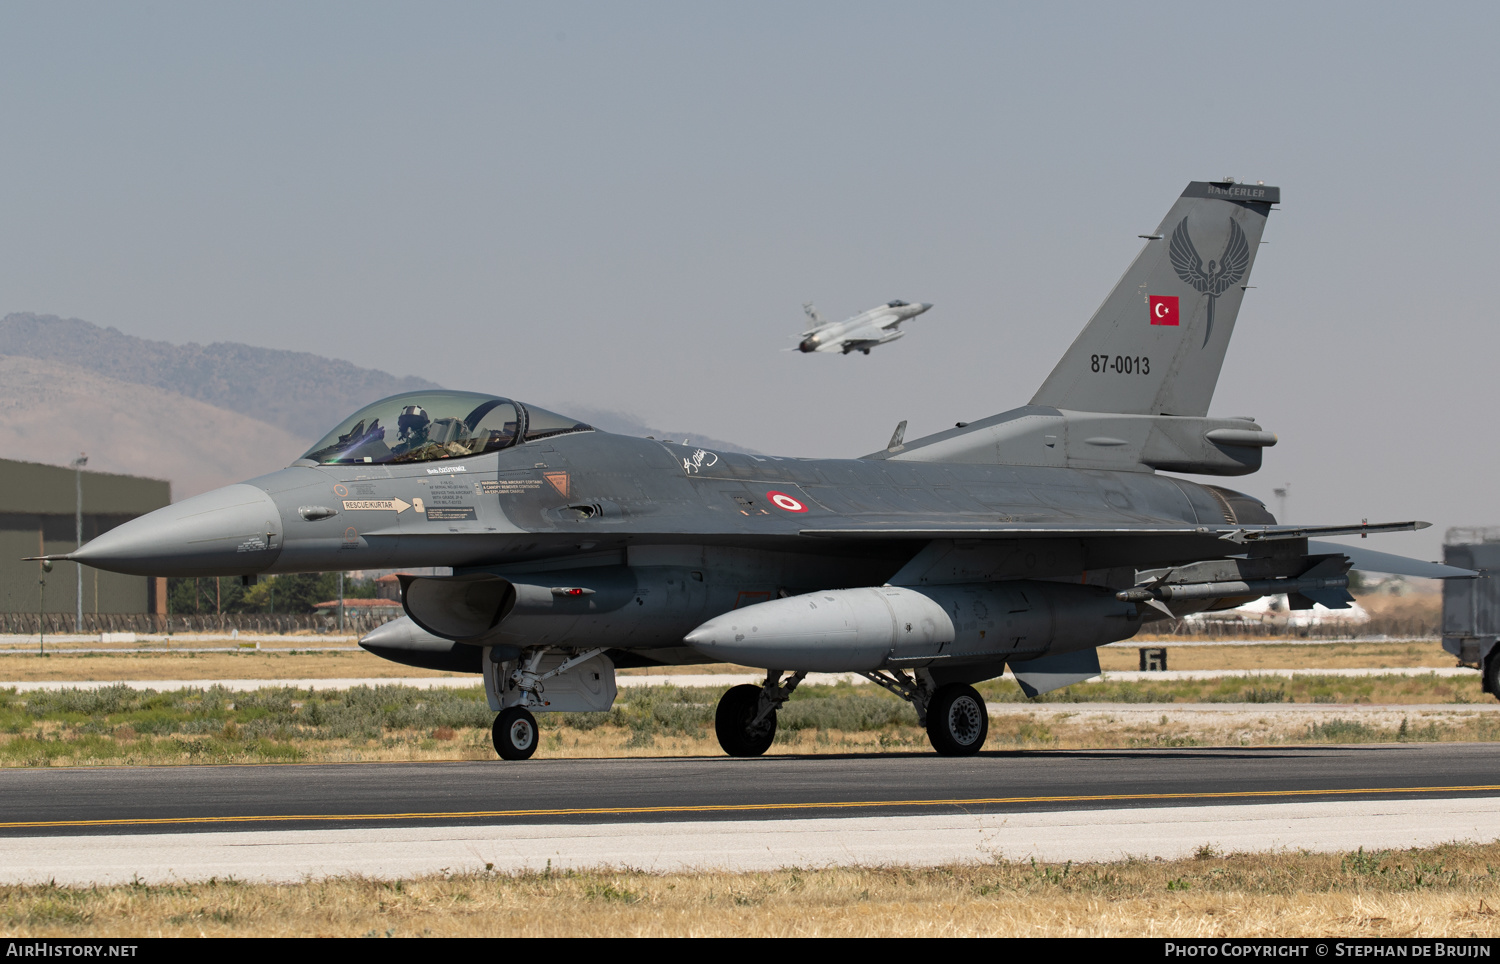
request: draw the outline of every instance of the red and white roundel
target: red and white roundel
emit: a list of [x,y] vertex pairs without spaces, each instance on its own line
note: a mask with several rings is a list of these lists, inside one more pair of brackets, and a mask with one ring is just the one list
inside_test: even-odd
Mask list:
[[789,512],[797,513],[806,512],[808,508],[797,499],[785,493],[777,491],[769,491],[766,497],[777,507]]

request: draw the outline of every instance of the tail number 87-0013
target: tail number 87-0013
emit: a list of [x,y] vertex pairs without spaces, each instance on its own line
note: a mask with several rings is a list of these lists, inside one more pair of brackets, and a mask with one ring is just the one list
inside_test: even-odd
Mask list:
[[1148,375],[1150,371],[1150,361],[1148,357],[1142,356],[1113,356],[1094,353],[1091,357],[1091,371],[1097,373],[1108,373]]

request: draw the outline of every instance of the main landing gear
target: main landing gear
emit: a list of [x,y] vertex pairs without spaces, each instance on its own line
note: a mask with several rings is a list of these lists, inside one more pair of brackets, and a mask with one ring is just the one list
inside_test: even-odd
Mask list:
[[987,708],[979,693],[966,684],[950,684],[938,688],[929,703],[926,724],[930,741],[938,753],[945,756],[966,756],[978,753],[987,738],[988,722]]
[[[860,674],[912,704],[936,752],[944,756],[971,756],[981,751],[988,734],[988,711],[982,696],[971,686],[957,682],[938,686],[926,671],[918,669],[912,676],[901,670],[867,672]],[[776,713],[806,676],[805,672],[795,673],[782,684],[780,670],[770,670],[763,685],[744,684],[732,688],[720,699],[715,718],[715,731],[722,748],[729,756],[748,757],[763,755],[773,743],[777,726]]]
[[789,698],[805,676],[805,672],[794,673],[783,685],[780,670],[770,670],[763,685],[744,684],[733,687],[720,699],[715,716],[715,731],[721,746],[729,756],[750,757],[763,755],[774,741],[777,725],[777,711]]
[[918,723],[927,730],[930,742],[940,756],[967,756],[977,754],[987,738],[988,714],[984,700],[972,686],[959,683],[937,685],[927,670],[918,669],[910,677],[903,669],[861,673],[868,679],[913,704],[918,716]]

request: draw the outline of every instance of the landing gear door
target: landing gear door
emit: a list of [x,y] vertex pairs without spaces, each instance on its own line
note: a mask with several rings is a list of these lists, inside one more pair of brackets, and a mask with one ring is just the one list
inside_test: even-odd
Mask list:
[[[534,712],[604,712],[611,708],[617,694],[614,665],[608,657],[601,653],[554,676],[546,677],[539,685],[539,691],[531,694],[517,687],[511,677],[518,665],[518,659],[504,660],[505,648],[493,647],[484,661],[484,678],[486,695],[491,710],[498,711],[513,706],[524,706]],[[568,653],[556,652],[543,655],[535,670],[538,674],[547,674],[570,658]],[[491,657],[497,652],[502,654],[502,661],[497,662]],[[523,653],[520,660],[528,659]]]

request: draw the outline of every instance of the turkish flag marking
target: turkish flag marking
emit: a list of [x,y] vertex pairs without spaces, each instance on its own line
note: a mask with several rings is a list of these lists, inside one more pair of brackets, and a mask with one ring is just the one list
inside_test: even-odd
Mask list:
[[1175,296],[1149,296],[1150,325],[1179,326],[1179,298]]

